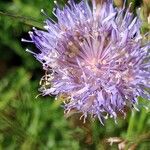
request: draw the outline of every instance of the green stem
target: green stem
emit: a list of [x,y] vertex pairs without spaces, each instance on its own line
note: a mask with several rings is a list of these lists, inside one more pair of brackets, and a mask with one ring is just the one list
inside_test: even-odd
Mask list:
[[139,134],[142,130],[144,126],[144,122],[146,118],[147,115],[144,109],[141,111],[140,117],[138,123],[137,133]]
[[6,16],[12,18],[12,19],[16,19],[18,21],[30,26],[33,26],[38,28],[43,29],[43,27],[42,23],[41,23],[36,20],[32,18],[28,18],[26,17],[20,16],[13,14],[8,13],[0,11],[0,15],[2,16]]
[[132,111],[132,112],[129,122],[127,132],[126,139],[129,139],[127,140],[131,139],[133,133],[135,118],[136,120],[135,115],[135,111]]

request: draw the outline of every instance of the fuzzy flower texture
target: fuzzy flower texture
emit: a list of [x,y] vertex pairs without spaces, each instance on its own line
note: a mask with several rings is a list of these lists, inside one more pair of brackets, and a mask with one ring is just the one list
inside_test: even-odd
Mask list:
[[44,95],[56,95],[57,99],[60,95],[65,97],[64,107],[66,114],[73,110],[82,114],[81,117],[85,119],[89,116],[99,119],[101,123],[109,117],[116,119],[119,113],[125,114],[125,108],[137,108],[138,100],[139,96],[150,100],[149,88],[150,86],[150,65],[149,52],[150,44],[144,43],[140,32],[141,22],[139,18],[134,16],[128,9],[114,7],[113,2],[108,0],[99,6],[94,0],[90,3],[83,0],[77,4],[72,0],[70,0],[66,6],[62,10],[59,7],[54,10],[54,14],[57,18],[56,22],[49,18],[45,22],[45,26],[46,31],[36,30],[35,28],[33,32],[29,32],[32,41],[40,51],[37,53],[33,53],[37,60],[38,60],[43,64],[43,68],[48,73],[42,78],[43,84],[41,90]]

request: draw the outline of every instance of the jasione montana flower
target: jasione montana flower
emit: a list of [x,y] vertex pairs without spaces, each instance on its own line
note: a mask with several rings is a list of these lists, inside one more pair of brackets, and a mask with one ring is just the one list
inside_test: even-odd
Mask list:
[[122,113],[125,114],[124,108],[133,107],[138,103],[138,97],[140,96],[147,99],[150,99],[150,95],[147,90],[150,86],[150,65],[149,52],[150,44],[144,44],[142,38],[140,31],[141,24],[140,19],[124,8],[115,8],[111,0],[108,0],[101,5],[96,5],[94,0],[91,5],[83,0],[77,4],[72,0],[62,9],[58,8],[53,12],[59,21],[56,22],[50,19],[45,20],[45,26],[46,31],[36,30],[35,28],[33,32],[29,32],[32,41],[40,51],[40,53],[34,53],[34,56],[43,64],[43,68],[47,73],[42,79],[46,81],[41,88],[43,95],[57,95],[55,96],[66,95],[66,101],[64,105],[65,111],[66,112],[73,110],[83,114],[84,119],[89,115],[93,117],[98,117],[101,122],[109,116],[116,119],[118,113]]

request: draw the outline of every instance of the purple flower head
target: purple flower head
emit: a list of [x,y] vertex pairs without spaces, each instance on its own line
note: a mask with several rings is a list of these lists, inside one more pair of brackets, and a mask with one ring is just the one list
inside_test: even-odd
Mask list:
[[32,41],[40,51],[40,53],[34,53],[35,57],[43,64],[43,68],[48,74],[41,79],[46,80],[46,84],[43,85],[41,89],[43,95],[56,95],[56,97],[63,95],[67,96],[64,106],[66,112],[74,110],[83,114],[84,119],[89,115],[93,117],[98,117],[102,124],[104,118],[113,117],[116,121],[117,114],[120,112],[125,114],[124,108],[133,106],[134,108],[138,102],[137,97],[141,96],[142,98],[150,99],[150,95],[147,90],[150,86],[150,60],[148,51],[150,47],[150,44],[144,44],[140,32],[141,23],[138,17],[135,17],[128,9],[122,8],[115,8],[110,0],[108,0],[101,5],[96,5],[95,1],[92,2],[92,6],[83,0],[77,4],[72,0],[62,10],[58,8],[53,12],[58,19],[57,23],[52,20],[48,19],[45,22],[45,26],[46,31],[43,31],[35,29],[30,34]]

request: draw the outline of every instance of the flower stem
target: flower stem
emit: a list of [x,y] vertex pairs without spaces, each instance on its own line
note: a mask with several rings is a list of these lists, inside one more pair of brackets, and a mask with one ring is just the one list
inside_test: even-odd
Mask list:
[[135,111],[132,111],[131,115],[128,126],[126,138],[129,140],[132,136],[134,127],[135,117]]
[[146,110],[143,108],[143,110],[141,110],[141,114],[138,122],[137,132],[138,134],[142,131],[144,124],[144,122],[147,116]]

